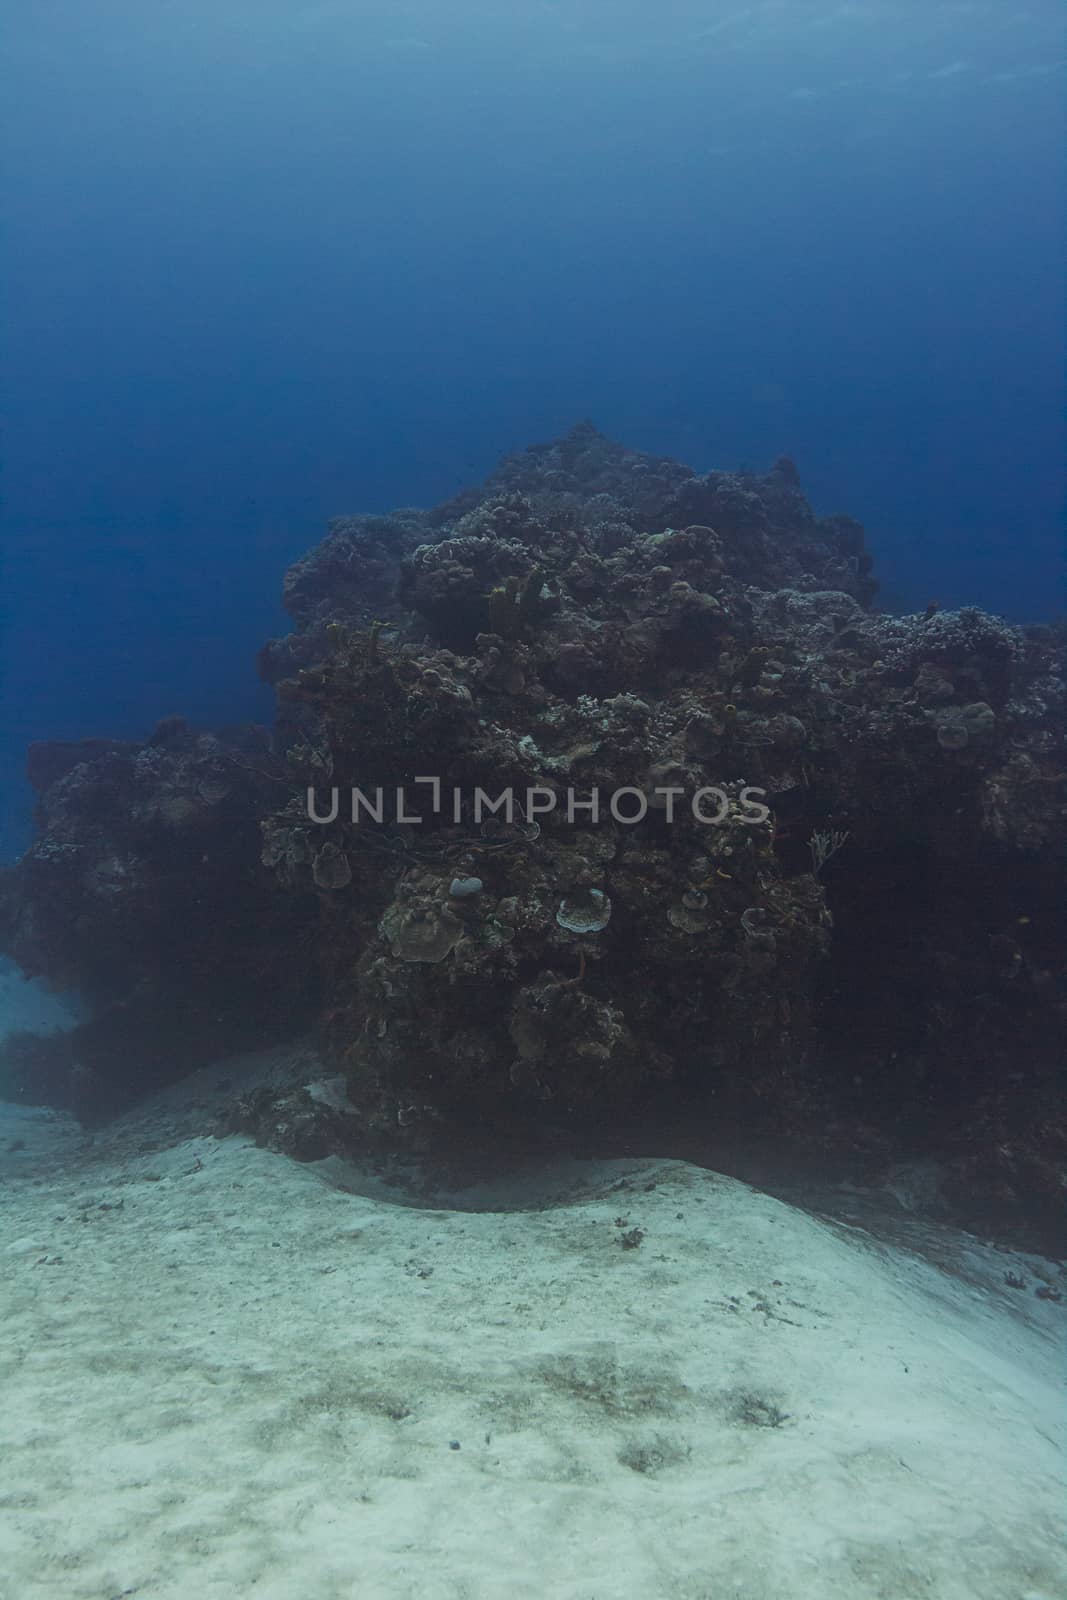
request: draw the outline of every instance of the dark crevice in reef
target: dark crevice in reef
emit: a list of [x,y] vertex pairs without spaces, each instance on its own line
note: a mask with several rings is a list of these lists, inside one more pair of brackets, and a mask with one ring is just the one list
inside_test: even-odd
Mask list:
[[[855,1176],[911,1159],[938,1162],[953,1216],[1047,1241],[1060,1210],[1067,1139],[1062,1058],[1065,1012],[1062,850],[1067,799],[1062,630],[1013,627],[978,610],[883,616],[861,526],[847,518],[814,516],[786,459],[766,473],[705,473],[619,447],[588,424],[506,460],[486,484],[432,511],[341,518],[285,578],[294,632],[263,647],[259,671],[277,690],[275,726],[200,733],[171,717],[142,745],[100,739],[32,747],[28,770],[39,797],[36,843],[0,883],[0,944],[27,970],[84,990],[94,1016],[63,1040],[14,1040],[2,1068],[7,1091],[73,1105],[84,1118],[101,1117],[212,1056],[314,1028],[327,1071],[345,1077],[350,1110],[332,1120],[309,1099],[234,1107],[236,1125],[305,1155],[357,1139],[427,1151],[630,1148],[643,1137],[686,1156],[762,1143]],[[423,823],[351,821],[351,785],[405,790]],[[471,798],[551,790],[555,812],[478,818]],[[320,826],[306,816],[306,789],[341,790],[338,818]],[[607,802],[620,789],[648,812],[635,826],[612,818]],[[600,796],[601,818],[566,819],[567,793]],[[694,816],[693,794],[722,790],[718,824]],[[444,806],[433,816],[420,776],[441,778]],[[766,817],[746,805],[745,785],[765,790]]]

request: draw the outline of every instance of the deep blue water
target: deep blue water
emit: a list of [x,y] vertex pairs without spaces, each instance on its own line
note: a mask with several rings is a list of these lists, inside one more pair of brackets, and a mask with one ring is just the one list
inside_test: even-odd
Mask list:
[[3,726],[0,735],[0,856],[25,844],[30,800],[19,773],[31,737],[143,733],[172,710],[206,723],[270,714],[252,664],[259,643],[285,626],[277,601],[283,570],[337,513],[435,501],[487,472],[502,452],[553,435],[583,416],[636,447],[673,454],[703,469],[794,456],[817,510],[845,510],[868,524],[889,609],[974,602],[1021,620],[1060,612],[1064,43],[1060,0],[702,3],[692,0],[326,0],[53,0],[12,9],[2,24],[5,85]]

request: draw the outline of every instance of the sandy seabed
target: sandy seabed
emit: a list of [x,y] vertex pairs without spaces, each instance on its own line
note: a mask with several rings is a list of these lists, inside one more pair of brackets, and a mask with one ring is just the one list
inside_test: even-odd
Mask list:
[[1054,1600],[1066,1592],[1062,1303],[1035,1294],[1064,1288],[1057,1266],[932,1229],[930,1250],[904,1248],[679,1161],[571,1162],[528,1182],[423,1204],[335,1161],[304,1167],[233,1136],[146,1140],[151,1107],[130,1137],[92,1142],[55,1112],[4,1107],[0,1116],[0,1592],[4,1600],[231,1600],[804,1600]]

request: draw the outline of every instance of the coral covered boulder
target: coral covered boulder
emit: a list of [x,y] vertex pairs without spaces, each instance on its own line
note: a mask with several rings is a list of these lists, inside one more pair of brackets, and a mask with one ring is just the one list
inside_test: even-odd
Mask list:
[[267,1034],[315,1012],[321,1049],[344,1078],[360,1134],[444,1144],[462,1133],[544,1128],[581,1138],[669,1117],[747,1134],[761,1127],[832,1158],[879,1162],[907,1152],[941,1159],[960,1213],[978,1217],[991,1191],[999,1214],[1045,1226],[1057,1208],[1067,1138],[1061,1041],[1067,1014],[1062,856],[1067,815],[1063,635],[1057,628],[1017,628],[973,608],[900,617],[877,612],[873,562],[857,522],[813,513],[788,459],[764,473],[706,472],[623,448],[587,425],[507,459],[486,483],[431,511],[340,519],[285,580],[293,633],[264,647],[260,671],[277,689],[273,732],[196,736],[177,723],[140,746],[105,741],[35,750],[30,767],[41,793],[39,838],[3,887],[4,944],[27,968],[85,988],[98,1011],[84,1050],[100,1073],[122,1053],[126,1088],[145,1086],[222,1025]]

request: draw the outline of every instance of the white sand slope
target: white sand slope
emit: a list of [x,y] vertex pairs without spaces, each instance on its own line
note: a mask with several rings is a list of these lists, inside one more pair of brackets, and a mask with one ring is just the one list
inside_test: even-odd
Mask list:
[[[190,1138],[163,1152],[41,1168],[33,1158],[32,1128],[57,1131],[50,1113],[20,1112],[4,1131],[25,1140],[0,1181],[0,1593],[4,1600],[230,1600],[617,1600],[1051,1600],[1067,1592],[1067,1561],[1058,1542],[1063,1499],[1062,1305],[1034,1297],[1057,1268],[941,1234],[942,1267],[680,1162],[574,1164],[543,1181],[562,1203],[516,1211],[413,1208],[352,1175],[346,1193],[331,1166],[305,1168],[236,1139]],[[1018,1272],[1027,1289],[1006,1287],[1004,1272]]]

